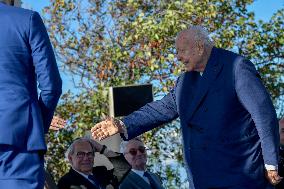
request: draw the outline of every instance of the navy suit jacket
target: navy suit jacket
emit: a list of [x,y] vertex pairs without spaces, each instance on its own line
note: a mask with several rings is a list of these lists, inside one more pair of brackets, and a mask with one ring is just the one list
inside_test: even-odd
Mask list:
[[[54,111],[61,93],[62,84],[55,58],[46,29],[38,13],[36,12],[6,5],[0,2],[0,72],[0,140],[0,144],[6,144],[15,146],[21,149],[30,150],[45,150],[46,146],[44,137],[44,133],[48,132],[49,126],[53,116]],[[41,89],[40,95],[38,95],[37,88]]]
[[[79,188],[83,186],[88,189],[100,189],[96,187],[90,181],[77,172],[71,168],[67,174],[66,174],[61,178],[60,179],[58,183],[58,188],[61,189],[69,189],[74,188],[77,186]],[[118,184],[117,180],[112,173],[112,170],[108,170],[103,166],[93,167],[93,174],[95,178],[97,183],[99,183],[101,188],[105,188],[107,185],[111,184],[114,188],[118,188]]]
[[[120,183],[119,189],[152,189],[151,185],[146,182],[143,178],[135,173],[136,172],[130,171],[121,184]],[[160,178],[155,174],[150,172],[148,172],[152,178],[155,185],[156,189],[164,189],[161,182]]]
[[188,72],[184,73],[179,77],[173,90],[160,100],[148,104],[123,119],[130,139],[145,132],[179,117],[180,119],[183,141],[184,155],[187,166],[189,182],[191,187],[200,188],[206,188],[239,186],[246,185],[249,189],[271,187],[267,182],[264,176],[264,164],[277,165],[279,140],[278,125],[275,110],[269,95],[266,90],[253,64],[244,58],[232,52],[214,47],[206,67],[202,76],[197,72]]
[[[123,181],[131,169],[130,165],[127,161],[122,154],[117,153],[117,156],[110,157],[108,158],[112,164],[114,168],[111,170],[107,170],[106,167],[102,166],[93,167],[93,171],[92,171],[97,183],[99,183],[101,187],[106,188],[106,186],[110,184],[111,185],[115,188],[118,188],[119,183]],[[77,186],[77,187],[82,185],[86,187],[88,189],[97,189],[90,181],[77,172],[71,168],[70,171],[61,178],[60,179],[58,183],[58,188],[61,189],[68,189],[72,187],[73,186]]]

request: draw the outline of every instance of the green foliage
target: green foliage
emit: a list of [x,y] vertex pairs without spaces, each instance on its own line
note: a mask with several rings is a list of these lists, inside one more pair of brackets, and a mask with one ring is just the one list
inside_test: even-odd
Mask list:
[[[58,114],[69,120],[68,127],[56,133],[50,134],[48,139],[49,151],[47,157],[47,165],[56,177],[56,180],[66,172],[67,165],[63,161],[64,151],[73,138],[80,136],[107,113],[108,108],[107,101],[107,88],[111,86],[151,82],[154,86],[155,96],[162,95],[172,87],[176,78],[182,71],[183,67],[175,58],[175,37],[179,31],[191,24],[201,24],[211,32],[216,46],[233,50],[247,57],[253,61],[259,70],[266,85],[271,94],[279,115],[283,115],[284,109],[283,103],[284,83],[283,78],[284,68],[283,63],[284,51],[283,46],[284,40],[283,35],[284,31],[283,22],[284,18],[283,9],[276,12],[269,22],[256,22],[253,13],[247,10],[247,5],[251,4],[254,0],[236,0],[232,1],[220,0],[187,1],[145,0],[51,0],[51,5],[44,10],[47,27],[58,59],[61,63],[63,70],[79,78],[75,83],[82,92],[78,94],[67,93],[62,97],[60,106],[56,109]],[[168,188],[182,188],[185,181],[176,175],[183,166],[180,133],[178,123],[173,123],[145,134],[144,138],[151,151],[149,158],[149,165],[161,175],[164,185]],[[170,160],[176,160],[176,166],[171,166]]]

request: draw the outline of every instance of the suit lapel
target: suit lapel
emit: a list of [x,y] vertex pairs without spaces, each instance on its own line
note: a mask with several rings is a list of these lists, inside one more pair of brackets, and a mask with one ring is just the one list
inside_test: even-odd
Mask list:
[[70,170],[70,174],[72,174],[74,179],[75,179],[80,183],[88,188],[93,188],[95,187],[88,179],[84,177],[80,174],[71,168]]
[[198,86],[196,88],[197,90],[195,94],[192,102],[189,107],[187,111],[186,118],[187,118],[187,122],[188,124],[190,120],[193,115],[198,108],[200,104],[206,95],[210,86],[214,80],[215,80],[219,73],[222,69],[223,65],[221,62],[217,61],[218,59],[218,54],[217,48],[213,47],[209,60],[207,64],[204,72],[202,76],[198,82]]
[[151,189],[151,186],[142,178],[140,177],[142,176],[137,175],[135,172],[131,171],[130,170],[131,175],[133,178],[133,179],[135,182],[137,186],[142,186],[140,187],[144,186],[142,187],[146,189],[148,188]]
[[154,174],[150,172],[149,173],[149,174],[152,179],[152,181],[156,189],[162,189],[161,184],[155,175],[156,174]]
[[200,80],[201,75],[197,72],[185,72],[181,78],[180,79],[180,90],[179,92],[180,96],[180,100],[178,101],[180,109],[179,107],[179,110],[181,115],[187,115],[190,107],[193,101],[195,94],[197,91],[198,84]]

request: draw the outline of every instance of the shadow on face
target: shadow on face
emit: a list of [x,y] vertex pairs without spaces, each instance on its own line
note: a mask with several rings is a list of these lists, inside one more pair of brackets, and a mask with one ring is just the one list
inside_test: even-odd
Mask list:
[[186,71],[202,71],[203,67],[201,68],[200,68],[202,60],[202,58],[204,50],[204,44],[203,42],[199,40],[195,40],[195,33],[189,30],[185,30],[180,33],[177,37],[176,41],[177,59],[183,63],[185,67]]
[[126,148],[124,155],[125,153],[125,158],[129,163],[132,167],[134,169],[139,170],[143,170],[143,172],[146,168],[147,157],[146,150],[144,145],[141,141],[135,140],[130,140],[127,145]]
[[94,162],[94,152],[92,147],[90,143],[86,141],[79,141],[74,144],[74,152],[71,154],[70,154],[68,158],[72,166],[72,168],[76,170],[85,174],[90,174],[92,171],[93,166]]

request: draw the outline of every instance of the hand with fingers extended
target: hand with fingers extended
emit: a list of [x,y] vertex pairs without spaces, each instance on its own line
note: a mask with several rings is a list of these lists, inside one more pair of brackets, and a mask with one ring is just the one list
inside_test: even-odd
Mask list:
[[108,118],[98,123],[93,127],[91,129],[92,137],[95,139],[102,140],[118,133],[122,133],[124,132],[124,128],[123,124],[120,120],[113,118]]
[[278,174],[278,171],[276,170],[266,170],[266,174],[265,175],[267,179],[271,184],[275,186],[276,185],[284,178],[282,176],[281,178]]
[[49,129],[52,130],[56,131],[65,127],[66,123],[66,121],[62,118],[61,118],[58,116],[54,116],[51,122],[50,127]]

